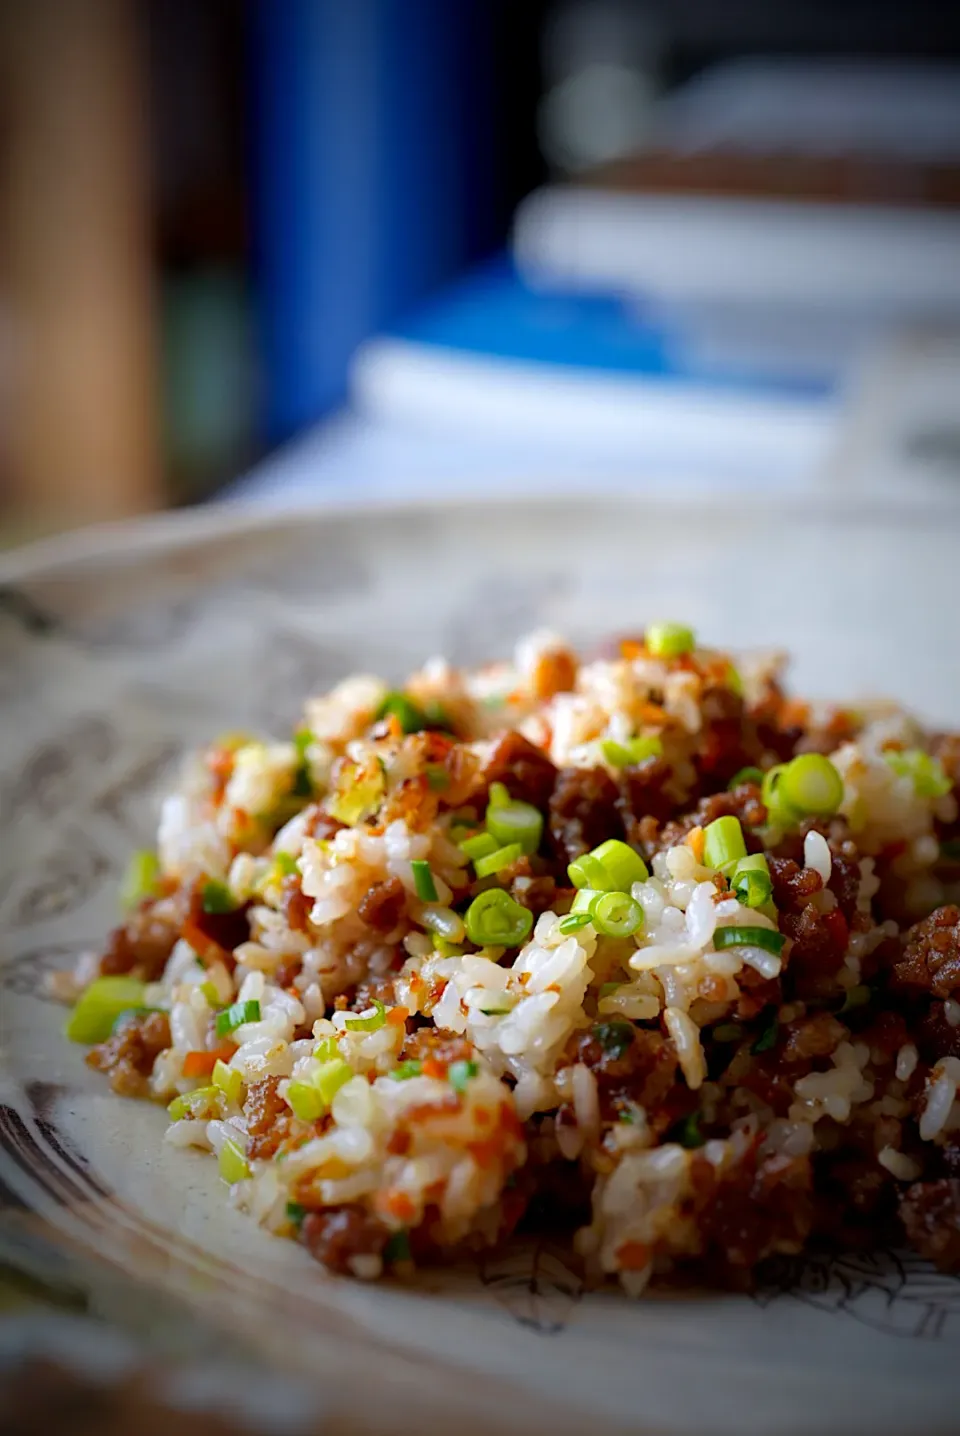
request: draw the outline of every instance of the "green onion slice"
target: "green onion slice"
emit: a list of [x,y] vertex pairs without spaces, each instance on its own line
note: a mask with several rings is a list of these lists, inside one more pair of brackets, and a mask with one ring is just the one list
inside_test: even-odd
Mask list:
[[917,796],[924,798],[939,798],[949,793],[953,785],[939,760],[919,749],[885,751],[883,755],[885,761],[896,774],[911,778]]
[[486,829],[500,845],[519,843],[524,854],[534,854],[540,845],[544,823],[543,815],[531,804],[519,801],[509,801],[502,804],[489,804],[486,814]]
[[404,1262],[408,1262],[412,1259],[409,1238],[406,1231],[401,1230],[392,1234],[387,1241],[383,1251],[383,1259],[388,1264],[394,1264]]
[[124,976],[96,978],[81,995],[68,1020],[65,1031],[69,1040],[88,1045],[106,1041],[111,1036],[115,1021],[128,1010],[144,1006],[145,984],[140,980]]
[[488,832],[482,832],[460,842],[459,846],[461,851],[472,861],[489,855],[497,851],[500,845],[497,840]]
[[629,892],[633,883],[647,881],[648,871],[642,858],[626,843],[617,839],[609,839],[590,852],[581,856],[568,866],[568,874],[574,887],[579,889],[590,888],[605,891]]
[[332,1103],[336,1093],[354,1076],[353,1071],[349,1064],[341,1058],[337,1057],[327,1062],[323,1063],[312,1079],[312,1081],[328,1106]]
[[735,946],[754,946],[779,956],[787,939],[781,933],[765,927],[739,926],[725,926],[717,928],[714,934],[714,949],[718,952]]
[[509,947],[518,946],[524,942],[533,927],[533,914],[502,889],[494,888],[481,893],[474,899],[464,917],[469,938],[477,946],[498,946]]
[[516,842],[498,848],[489,855],[476,859],[474,865],[476,873],[479,878],[490,876],[518,861],[523,855],[523,849],[520,843]]
[[625,892],[609,892],[599,895],[595,901],[592,913],[592,920],[597,930],[601,935],[620,938],[631,936],[639,930],[643,922],[643,911],[640,905]]
[[705,1141],[701,1131],[701,1114],[695,1111],[682,1120],[674,1130],[674,1139],[678,1144],[687,1149],[694,1149],[703,1146]]
[[430,791],[441,792],[447,789],[450,784],[450,776],[446,768],[441,764],[432,763],[426,765],[425,771]]
[[651,625],[645,630],[644,641],[648,652],[657,657],[675,657],[692,651],[695,647],[695,636],[692,629],[674,622],[665,622]]
[[289,1082],[287,1089],[287,1100],[297,1119],[306,1122],[316,1122],[323,1114],[326,1105],[320,1092],[312,1082],[297,1080]]
[[622,1058],[633,1044],[634,1032],[633,1025],[628,1021],[620,1019],[598,1023],[593,1027],[592,1034],[604,1051],[616,1058]]
[[584,912],[572,912],[563,917],[558,924],[558,931],[566,935],[578,932],[592,921],[590,911]]
[[468,1082],[478,1074],[479,1069],[477,1062],[470,1060],[458,1060],[450,1065],[447,1075],[451,1085],[460,1095],[464,1092]]
[[611,766],[618,768],[637,765],[649,758],[663,755],[663,747],[661,739],[655,735],[643,737],[635,737],[622,742],[608,738],[601,742],[601,751],[605,759]]
[[404,734],[412,734],[429,727],[427,714],[401,691],[391,691],[386,694],[374,715],[377,720],[390,716],[396,717]]
[[727,790],[732,791],[744,784],[762,784],[764,773],[757,767],[748,766],[739,770],[730,780]]
[[167,1111],[172,1121],[180,1121],[188,1118],[203,1119],[209,1116],[211,1112],[219,1108],[220,1089],[216,1086],[210,1085],[192,1091],[174,1098],[168,1105]]
[[232,1185],[251,1176],[251,1168],[241,1148],[233,1140],[229,1140],[224,1143],[219,1155],[219,1172],[224,1181]]
[[393,1080],[402,1081],[411,1079],[420,1076],[422,1072],[422,1064],[419,1060],[409,1059],[400,1063],[388,1074]]
[[374,1014],[364,1017],[348,1017],[345,1021],[345,1026],[349,1031],[370,1032],[376,1031],[385,1026],[387,1009],[384,1003],[378,999],[374,999],[372,1004],[376,1010]]
[[777,1008],[770,1008],[758,1035],[750,1049],[752,1054],[759,1055],[771,1050],[776,1046],[779,1026]]
[[301,1204],[293,1201],[287,1201],[285,1208],[285,1214],[287,1218],[295,1227],[299,1228],[302,1224],[307,1214],[307,1208]]
[[819,754],[810,753],[798,756],[785,766],[779,780],[779,790],[782,801],[800,815],[830,816],[836,812],[843,799],[844,788],[841,776],[830,760]]
[[859,984],[847,990],[843,1004],[840,1009],[840,1014],[865,1006],[871,1001],[873,994],[872,990],[867,984]]
[[160,864],[156,853],[150,850],[140,850],[133,853],[130,859],[120,887],[120,904],[122,909],[130,910],[136,907],[145,899],[155,894],[157,881],[160,873]]
[[220,915],[235,911],[238,905],[230,889],[226,883],[214,880],[206,881],[201,890],[201,900],[204,913]]
[[230,1066],[221,1059],[217,1059],[212,1074],[212,1082],[214,1087],[218,1089],[233,1103],[240,1105],[243,1093],[244,1084],[242,1074],[236,1069]]
[[331,1035],[320,1040],[314,1049],[312,1055],[322,1062],[327,1062],[339,1057],[339,1049],[336,1037]]
[[258,1000],[253,999],[235,1003],[218,1013],[216,1017],[216,1035],[220,1037],[227,1036],[237,1028],[247,1023],[259,1021],[261,1017],[261,1008]]
[[704,848],[703,857],[705,866],[719,870],[729,863],[734,863],[746,857],[746,846],[739,819],[731,814],[719,818],[707,825],[704,831]]
[[744,857],[737,862],[730,876],[731,885],[740,902],[744,905],[756,909],[762,908],[771,898],[773,887],[766,855],[761,853]]
[[712,1029],[712,1035],[715,1041],[722,1043],[730,1043],[739,1041],[743,1034],[743,1028],[740,1024],[733,1022],[719,1024]]
[[421,859],[411,860],[411,867],[415,891],[418,898],[425,902],[436,902],[439,898],[434,878],[428,861]]
[[508,788],[501,782],[495,781],[490,784],[488,799],[488,810],[506,806],[510,804],[512,800]]

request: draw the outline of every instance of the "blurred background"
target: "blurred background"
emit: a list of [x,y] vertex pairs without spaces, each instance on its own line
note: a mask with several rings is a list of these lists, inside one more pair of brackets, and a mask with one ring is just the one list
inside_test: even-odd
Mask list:
[[512,0],[12,0],[0,7],[0,543],[107,518],[224,496],[278,502],[547,487],[694,484],[743,489],[847,483],[940,491],[960,481],[960,9],[937,0]]

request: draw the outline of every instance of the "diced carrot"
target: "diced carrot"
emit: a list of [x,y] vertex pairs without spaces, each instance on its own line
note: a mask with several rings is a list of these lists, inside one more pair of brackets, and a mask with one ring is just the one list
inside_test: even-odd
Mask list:
[[399,1190],[394,1190],[386,1194],[383,1201],[383,1205],[388,1213],[400,1222],[407,1223],[411,1222],[416,1214],[416,1209],[413,1201],[407,1193]]
[[189,1051],[184,1058],[183,1067],[183,1075],[188,1078],[196,1078],[211,1075],[217,1059],[215,1052],[201,1051]]
[[698,863],[702,864],[705,844],[705,834],[702,826],[697,825],[687,835],[686,842]]
[[646,651],[644,644],[638,640],[630,639],[623,639],[619,642],[621,657],[626,660],[632,660],[640,657],[644,655]]
[[622,1269],[628,1271],[641,1271],[649,1265],[650,1259],[650,1252],[648,1247],[639,1241],[629,1240],[621,1244],[616,1253],[617,1261]]
[[422,1064],[422,1075],[429,1077],[439,1079],[445,1078],[447,1074],[447,1065],[434,1058],[426,1058]]
[[403,1005],[392,1008],[386,1016],[386,1025],[395,1026],[403,1026],[409,1015],[408,1009]]

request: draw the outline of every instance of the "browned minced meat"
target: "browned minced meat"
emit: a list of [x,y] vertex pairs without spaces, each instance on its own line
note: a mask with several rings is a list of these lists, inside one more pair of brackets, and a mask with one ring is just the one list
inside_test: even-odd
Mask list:
[[[601,1023],[576,1039],[575,1058],[591,1070],[596,1078],[602,1120],[615,1121],[634,1104],[644,1107],[653,1130],[661,1132],[692,1108],[694,1102],[685,1086],[677,1083],[677,1054],[673,1042],[658,1031],[635,1027],[629,1032],[631,1024],[614,1018],[610,1023]],[[604,1029],[616,1028],[623,1038],[621,1043],[600,1040]]]
[[775,1155],[761,1161],[751,1152],[737,1166],[720,1174],[707,1159],[695,1155],[691,1174],[696,1192],[694,1203],[707,1261],[719,1274],[740,1284],[748,1283],[755,1266],[766,1257],[778,1252],[799,1252],[809,1235],[813,1221],[812,1174],[809,1158]]
[[303,959],[301,954],[294,954],[281,960],[273,975],[272,981],[281,988],[289,988],[302,969]]
[[162,974],[187,913],[189,899],[186,893],[171,905],[169,899],[163,899],[165,911],[158,916],[156,900],[147,900],[131,914],[125,923],[112,931],[100,962],[100,973],[105,976],[135,973],[148,982],[157,981]]
[[500,782],[508,788],[512,798],[530,803],[541,811],[545,811],[557,777],[557,769],[550,759],[538,748],[517,732],[509,731],[498,740],[490,756],[484,771],[484,779],[487,783]]
[[[381,975],[369,974],[357,984],[352,1001],[349,1005],[356,1012],[364,1011],[373,1005],[374,999],[388,1006],[394,1006],[397,1000],[395,986],[396,976],[393,972]],[[400,957],[405,956],[400,949]]]
[[930,992],[938,998],[949,998],[960,986],[960,909],[951,904],[939,908],[928,917],[915,925],[907,932],[902,958],[892,966],[892,980],[896,987]]
[[405,890],[400,880],[394,876],[384,881],[374,883],[365,894],[358,907],[359,916],[369,926],[381,934],[387,934],[397,927],[404,910],[405,902]]
[[694,809],[668,823],[659,837],[659,846],[668,847],[682,843],[691,830],[697,826],[705,827],[720,817],[735,815],[741,822],[748,851],[759,851],[761,846],[750,830],[765,823],[767,815],[766,809],[761,800],[759,787],[753,783],[745,782],[732,791],[723,791],[701,799]]
[[345,825],[324,811],[320,804],[313,804],[304,810],[304,832],[306,836],[312,837],[320,841],[332,839]]
[[654,838],[659,825],[667,821],[675,809],[675,801],[664,791],[672,776],[672,769],[661,757],[649,757],[639,764],[624,768],[617,776],[618,799],[617,805],[628,841],[639,847],[646,847],[649,839]]
[[444,1033],[433,1027],[422,1027],[410,1034],[405,1041],[402,1058],[422,1061],[429,1058],[449,1064],[461,1060],[471,1060],[475,1055],[474,1048],[467,1038],[458,1035]]
[[273,1157],[287,1134],[289,1126],[289,1107],[278,1094],[279,1078],[270,1075],[248,1087],[244,1107],[248,1134],[251,1140],[248,1149],[248,1155],[255,1159],[267,1159]]
[[932,1065],[941,1059],[949,1056],[960,1057],[960,1027],[952,1026],[946,1016],[943,1002],[933,1000],[925,1012],[912,1022],[909,1039],[914,1042],[923,1061]]
[[281,886],[281,909],[291,930],[297,932],[308,932],[309,916],[313,903],[303,892],[299,876],[290,874],[283,879]]
[[514,877],[509,889],[513,899],[537,916],[546,911],[555,910],[560,900],[560,895],[566,892],[567,900],[572,901],[574,890],[560,888],[552,876],[533,876],[522,874]]
[[935,1181],[914,1183],[906,1192],[900,1201],[899,1216],[911,1245],[920,1255],[936,1264],[940,1269],[952,1271],[960,1268],[960,1178],[946,1178]]
[[761,749],[753,734],[752,725],[745,723],[743,700],[728,687],[716,686],[703,691],[700,703],[702,726],[694,759],[695,766],[705,786],[714,788],[725,787],[740,769],[756,763],[761,754]]
[[792,1022],[783,1029],[784,1042],[781,1051],[782,1061],[794,1063],[810,1059],[829,1056],[849,1034],[847,1028],[833,1016],[825,1011],[803,1017]]
[[566,768],[560,771],[549,804],[549,828],[554,847],[561,861],[568,863],[612,837],[622,837],[623,830],[618,809],[619,790],[607,770],[599,766],[591,768]]
[[144,1095],[147,1090],[147,1080],[151,1073],[157,1056],[171,1044],[169,1020],[166,1012],[149,1012],[140,1014],[132,1014],[120,1023],[111,1037],[91,1050],[86,1057],[88,1065],[108,1075],[111,1087],[120,1095],[135,1097]]
[[311,1212],[305,1218],[300,1229],[300,1239],[315,1259],[332,1271],[341,1274],[351,1274],[350,1259],[362,1255],[380,1255],[390,1234],[375,1218],[358,1206],[345,1206],[334,1210]]
[[773,900],[780,913],[779,930],[792,940],[788,961],[789,974],[799,996],[810,997],[826,990],[843,962],[849,938],[849,929],[843,914],[838,909],[822,914],[810,900],[823,886],[821,877],[813,870],[800,867],[791,859],[770,856],[769,865],[773,886]]

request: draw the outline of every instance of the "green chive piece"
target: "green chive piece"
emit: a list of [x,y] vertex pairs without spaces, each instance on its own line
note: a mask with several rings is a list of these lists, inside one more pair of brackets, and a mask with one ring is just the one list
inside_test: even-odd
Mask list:
[[626,843],[617,839],[609,839],[590,852],[581,856],[568,866],[568,874],[574,887],[581,889],[587,887],[604,891],[616,891],[628,893],[633,883],[646,881],[649,875],[643,859]]
[[374,1014],[364,1017],[348,1017],[345,1021],[345,1026],[349,1031],[371,1032],[379,1030],[385,1025],[387,1009],[384,1003],[378,999],[374,999],[372,1004],[376,1010]]
[[960,862],[960,840],[956,839],[953,839],[942,842],[940,848],[940,857],[944,860],[950,862]]
[[777,1044],[779,1026],[777,1008],[770,1008],[757,1038],[751,1047],[751,1054],[759,1055],[773,1049]]
[[756,909],[762,908],[771,898],[773,887],[766,855],[761,853],[744,857],[737,862],[730,876],[731,885],[740,902],[744,905]]
[[223,1180],[231,1185],[248,1178],[252,1175],[251,1168],[241,1148],[233,1140],[229,1140],[224,1143],[219,1155],[219,1171]]
[[391,691],[386,694],[375,714],[375,719],[379,720],[388,716],[396,717],[404,734],[409,735],[429,727],[427,716],[424,711],[408,698],[406,694],[400,691]]
[[439,898],[434,878],[428,861],[421,859],[411,860],[411,867],[415,891],[418,898],[425,902],[436,902]]
[[69,1040],[87,1045],[103,1042],[110,1037],[116,1020],[129,1009],[142,1006],[145,992],[145,984],[140,980],[124,976],[98,977],[85,989],[73,1009],[66,1025],[65,1032]]
[[780,778],[780,789],[784,803],[800,815],[831,816],[838,810],[843,799],[844,788],[841,776],[830,760],[819,754],[812,753],[800,755],[787,764]]
[[406,1231],[401,1230],[392,1234],[387,1241],[383,1251],[383,1259],[388,1264],[393,1264],[409,1262],[412,1258],[409,1238]]
[[654,656],[666,658],[679,656],[693,651],[696,645],[694,632],[691,628],[672,622],[652,624],[645,630],[644,641],[648,652]]
[[757,767],[748,766],[739,770],[730,780],[728,787],[728,791],[735,791],[740,785],[749,784],[761,785],[763,779],[763,772]]
[[605,759],[612,767],[619,768],[637,765],[652,757],[661,756],[663,751],[662,740],[657,736],[652,735],[645,737],[635,737],[622,742],[608,738],[601,742],[601,751]]
[[341,1058],[336,1058],[322,1064],[312,1080],[327,1105],[331,1105],[336,1094],[353,1076],[353,1071],[349,1064]]
[[676,1127],[674,1140],[685,1149],[694,1149],[703,1146],[705,1141],[701,1131],[701,1114],[697,1112],[692,1112]]
[[273,863],[279,874],[283,877],[297,876],[299,871],[298,866],[298,858],[290,853],[281,851],[273,854]]
[[290,1081],[287,1090],[287,1101],[298,1120],[306,1122],[315,1122],[323,1115],[326,1106],[323,1096],[312,1082],[300,1080]]
[[440,764],[427,764],[425,769],[428,785],[431,791],[438,792],[446,790],[450,784],[450,775],[444,766]]
[[220,915],[230,913],[236,910],[238,905],[229,887],[224,882],[213,880],[205,882],[201,890],[201,900],[204,913]]
[[488,856],[497,851],[500,845],[497,840],[488,832],[481,832],[459,843],[460,850],[472,861]]
[[591,922],[591,914],[587,912],[571,912],[562,918],[558,924],[558,931],[565,935],[576,933]]
[[479,1069],[477,1062],[470,1060],[458,1060],[451,1064],[447,1072],[448,1080],[455,1091],[461,1094],[465,1091],[468,1082],[478,1074]]
[[259,1001],[254,999],[235,1003],[218,1013],[216,1019],[216,1035],[220,1037],[227,1036],[237,1028],[247,1023],[259,1021],[261,1017],[261,1009]]
[[422,1063],[418,1060],[408,1059],[398,1064],[389,1075],[394,1080],[401,1081],[408,1080],[420,1076],[422,1072]]
[[630,936],[637,932],[643,923],[643,911],[640,905],[625,892],[609,892],[600,895],[596,900],[592,913],[592,920],[598,932],[604,936],[622,938]]
[[536,852],[540,844],[544,823],[543,815],[531,804],[518,801],[510,801],[506,803],[489,805],[486,814],[487,831],[502,845],[520,844],[522,852],[529,855]]
[[596,901],[602,894],[601,890],[593,888],[581,888],[576,893],[571,910],[571,916],[579,916],[584,914],[591,920]]
[[781,953],[786,940],[781,933],[765,927],[739,926],[724,926],[716,929],[714,936],[714,949],[719,952],[728,948],[740,946],[755,946],[776,955]]
[[131,910],[136,907],[145,899],[154,895],[160,871],[160,866],[157,854],[150,850],[139,850],[132,854],[121,883],[119,899],[122,910]]
[[320,1040],[314,1049],[312,1055],[321,1062],[332,1061],[340,1056],[337,1038],[331,1035]]
[[523,855],[523,849],[520,843],[516,842],[498,848],[492,853],[486,856],[475,860],[474,865],[478,878],[483,878],[494,874],[518,861]]
[[939,798],[951,792],[953,785],[939,760],[919,749],[885,751],[883,755],[885,761],[897,775],[907,777],[912,780],[916,796],[924,798]]
[[315,740],[315,736],[309,729],[301,729],[294,734],[293,741],[297,756],[297,762],[292,789],[293,796],[307,798],[311,797],[313,792],[313,785],[306,751]]
[[707,825],[704,831],[703,861],[705,866],[716,869],[722,869],[726,863],[734,863],[747,856],[745,841],[739,819],[731,815],[719,818]]
[[522,945],[533,927],[533,914],[502,889],[494,888],[481,893],[474,899],[465,915],[465,922],[468,936],[476,946],[512,947]]
[[229,1101],[237,1105],[241,1104],[244,1086],[242,1074],[236,1069],[230,1066],[218,1058],[213,1068],[212,1079],[213,1086],[221,1091]]
[[508,789],[503,783],[495,781],[490,784],[488,800],[488,813],[491,808],[503,807],[509,805],[512,800]]
[[175,1098],[168,1104],[167,1111],[172,1121],[185,1120],[189,1118],[200,1120],[207,1118],[214,1112],[219,1110],[220,1089],[212,1085],[199,1088]]
[[285,1212],[286,1217],[293,1225],[299,1229],[303,1222],[307,1214],[307,1208],[299,1203],[290,1201],[286,1203]]
[[634,1032],[632,1024],[625,1020],[614,1020],[598,1023],[593,1027],[592,1034],[604,1051],[616,1058],[622,1058],[633,1044]]
[[621,986],[625,985],[623,981],[617,982],[612,981],[601,984],[599,991],[599,997],[602,999],[613,994],[619,990]]

